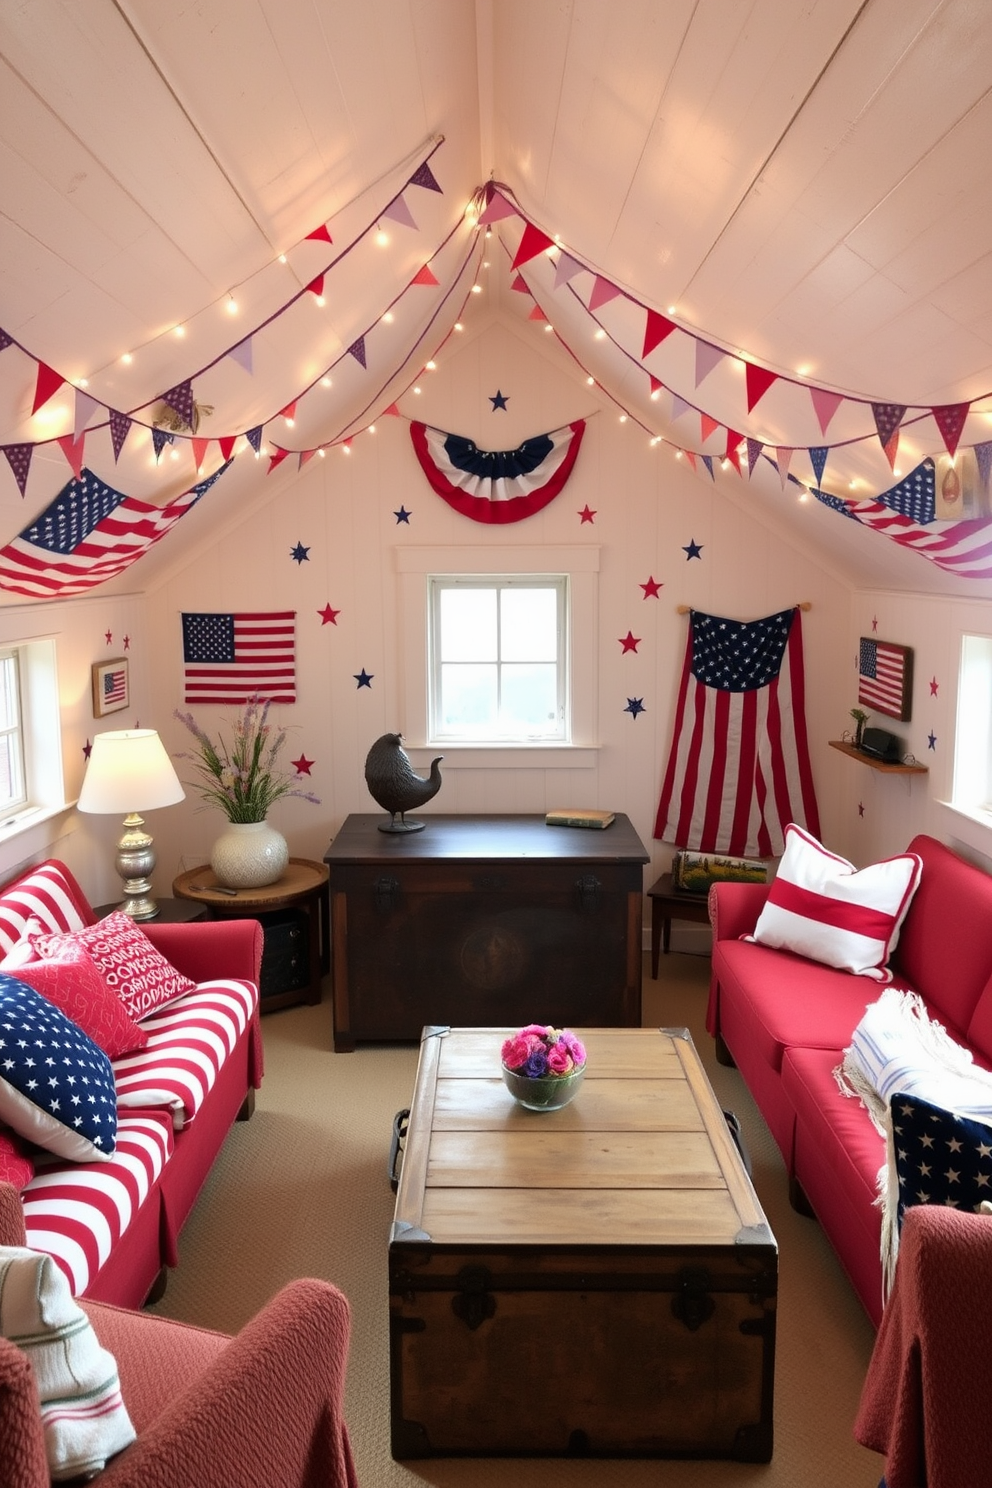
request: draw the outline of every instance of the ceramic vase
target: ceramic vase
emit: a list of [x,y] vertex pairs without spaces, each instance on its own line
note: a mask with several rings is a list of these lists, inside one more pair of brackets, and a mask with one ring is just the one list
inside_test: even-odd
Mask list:
[[220,884],[233,888],[258,888],[276,882],[286,869],[289,858],[288,846],[284,837],[266,822],[230,823],[216,840],[211,853],[210,864]]
[[509,1069],[503,1064],[502,1073],[504,1082],[516,1102],[530,1111],[548,1111],[560,1109],[569,1103],[578,1092],[585,1074],[585,1065],[573,1070],[569,1075],[531,1078]]

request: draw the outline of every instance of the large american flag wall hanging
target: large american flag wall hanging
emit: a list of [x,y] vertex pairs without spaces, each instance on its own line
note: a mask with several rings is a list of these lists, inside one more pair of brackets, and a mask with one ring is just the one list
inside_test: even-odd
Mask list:
[[183,612],[184,701],[195,704],[240,704],[255,696],[276,703],[296,702],[295,657],[295,611],[285,612]]
[[532,437],[511,451],[483,451],[468,437],[448,433],[418,421],[410,424],[413,448],[431,486],[453,509],[475,521],[488,524],[515,523],[543,509],[560,493],[572,473],[585,429],[585,420],[578,420],[559,429]]

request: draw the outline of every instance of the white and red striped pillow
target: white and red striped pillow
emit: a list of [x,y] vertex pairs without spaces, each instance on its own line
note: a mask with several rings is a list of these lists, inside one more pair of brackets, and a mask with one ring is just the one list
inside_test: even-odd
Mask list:
[[857,871],[852,863],[830,852],[796,824],[790,822],[785,831],[785,851],[751,940],[762,945],[787,950],[824,964],[883,982],[892,980],[886,964],[897,943],[900,929],[922,874],[922,859],[908,852]]

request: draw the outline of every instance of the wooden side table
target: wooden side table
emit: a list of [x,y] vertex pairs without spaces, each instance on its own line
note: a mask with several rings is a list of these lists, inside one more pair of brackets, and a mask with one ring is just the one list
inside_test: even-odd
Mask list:
[[186,871],[174,880],[173,893],[178,897],[204,906],[212,918],[254,918],[261,924],[265,940],[260,981],[261,1011],[266,1012],[304,1002],[312,1004],[321,1002],[321,980],[330,965],[328,871],[324,863],[292,857],[278,882],[259,888],[224,891],[209,865]]
[[646,892],[651,901],[651,976],[657,980],[659,963],[659,948],[663,941],[663,952],[668,955],[670,948],[671,919],[675,919],[698,923],[709,924],[708,897],[684,892],[674,888],[672,874],[666,872]]
[[[156,899],[159,912],[153,919],[135,922],[138,926],[168,923],[173,924],[189,923],[206,920],[208,916],[207,908],[204,904],[182,899],[165,897]],[[94,914],[101,919],[121,908],[121,900],[95,907]]]

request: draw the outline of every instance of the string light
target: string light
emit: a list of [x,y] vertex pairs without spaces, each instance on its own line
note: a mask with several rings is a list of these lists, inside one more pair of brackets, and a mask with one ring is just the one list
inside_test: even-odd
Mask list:
[[178,338],[183,338],[186,334],[186,329],[184,325],[179,324],[174,327],[173,334]]
[[229,292],[228,298],[226,304],[226,310],[232,316],[238,314],[238,306],[234,296],[233,292]]
[[132,364],[133,360],[133,355],[129,352],[125,352],[121,358],[121,362],[126,365]]
[[476,282],[471,288],[471,293],[476,294],[482,293],[482,286]]
[[321,385],[327,388],[329,388],[333,385],[330,376],[326,375],[321,378]]
[[387,310],[382,316],[381,318],[384,323],[391,324],[394,320],[394,315],[391,310]]
[[427,361],[425,365],[425,369],[431,371],[435,371],[437,366],[436,362],[432,359]]
[[387,246],[389,242],[389,236],[382,227],[380,222],[375,240],[379,247],[383,247]]
[[464,328],[463,323],[457,320],[454,325],[453,329],[457,332],[462,332]]

